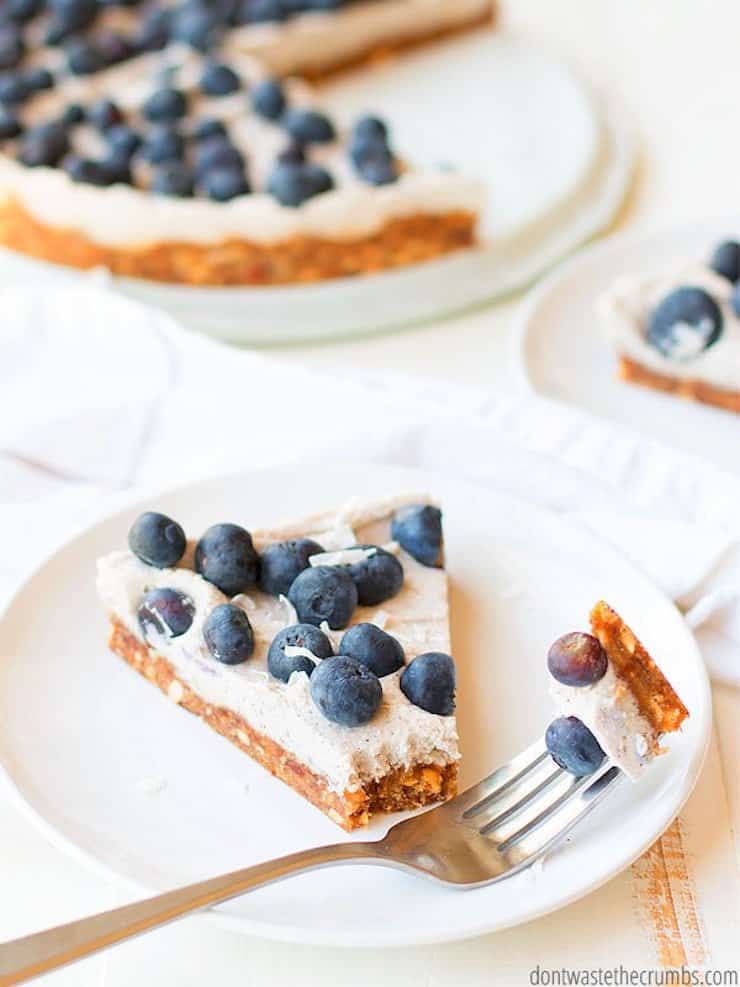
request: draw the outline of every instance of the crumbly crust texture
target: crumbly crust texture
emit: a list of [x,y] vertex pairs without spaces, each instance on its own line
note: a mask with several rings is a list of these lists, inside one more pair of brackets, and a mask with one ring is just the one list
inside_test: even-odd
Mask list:
[[669,377],[646,368],[630,358],[622,356],[619,363],[619,375],[622,380],[661,391],[682,398],[706,404],[736,413],[740,413],[740,391],[728,391],[699,380],[687,380]]
[[605,601],[600,601],[591,610],[591,624],[592,632],[600,642],[617,674],[626,684],[634,696],[642,713],[658,734],[668,733],[678,730],[689,714],[686,708],[668,681],[639,640],[618,614]]
[[6,200],[0,207],[0,245],[40,259],[83,269],[103,267],[120,276],[183,284],[225,286],[306,283],[375,272],[422,262],[474,244],[476,214],[459,211],[439,215],[418,214],[389,221],[378,233],[351,240],[333,240],[314,237],[295,237],[271,245],[235,239],[212,245],[177,242],[165,242],[129,249],[102,246],[74,230],[57,228],[41,223],[16,201]]
[[176,703],[197,716],[309,801],[345,830],[350,831],[366,826],[374,813],[415,809],[454,797],[457,793],[457,763],[445,765],[422,764],[392,771],[377,781],[362,788],[340,794],[329,789],[325,780],[270,738],[252,729],[244,719],[227,709],[206,704],[189,686],[178,678],[171,663],[132,635],[120,621],[111,616],[109,644],[111,650]]

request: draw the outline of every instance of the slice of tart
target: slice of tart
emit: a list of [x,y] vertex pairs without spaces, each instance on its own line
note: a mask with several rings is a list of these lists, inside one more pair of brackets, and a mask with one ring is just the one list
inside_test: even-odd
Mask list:
[[129,536],[129,550],[115,551],[98,561],[98,591],[111,623],[110,648],[177,703],[198,716],[345,829],[363,827],[375,813],[417,808],[455,795],[459,754],[454,708],[455,668],[450,656],[446,575],[442,563],[441,511],[425,498],[410,497],[355,505],[271,529],[249,532],[234,524],[215,524],[193,545],[178,524],[161,514],[147,512],[134,523]]
[[230,35],[229,44],[258,57],[278,75],[297,73],[318,76],[366,59],[493,20],[496,5],[494,0],[356,0],[344,0],[323,11],[308,9],[278,21],[243,24]]
[[718,245],[708,265],[687,266],[672,275],[659,277],[627,278],[619,280],[599,301],[599,314],[605,335],[618,354],[620,379],[683,398],[707,404],[733,412],[740,412],[740,294],[736,288],[740,277],[740,244],[730,241]]
[[586,775],[600,767],[605,757],[634,781],[654,758],[665,751],[660,742],[663,735],[678,730],[688,715],[688,711],[651,656],[623,620],[607,603],[600,601],[593,608],[591,614],[591,633],[572,632],[558,639],[549,650],[550,692],[562,716],[548,727],[547,744],[551,754],[560,765],[576,774]]

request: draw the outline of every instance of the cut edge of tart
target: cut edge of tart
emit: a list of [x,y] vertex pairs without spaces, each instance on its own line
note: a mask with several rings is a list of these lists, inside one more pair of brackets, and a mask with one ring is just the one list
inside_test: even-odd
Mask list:
[[[666,734],[679,730],[689,712],[659,667],[631,629],[614,609],[602,600],[595,604],[590,613],[591,635],[576,633],[559,639],[552,647],[548,659],[550,671],[550,693],[562,717],[559,741],[566,748],[559,751],[548,742],[548,747],[558,763],[577,774],[578,758],[570,760],[572,754],[583,754],[584,737],[579,725],[585,726],[598,745],[595,749],[585,737],[587,768],[581,772],[587,774],[597,769],[604,757],[635,781],[653,758],[665,752],[660,739]],[[553,652],[562,660],[559,668],[553,668]],[[580,639],[576,645],[562,645],[570,638]],[[569,733],[573,738],[571,750]]]
[[[251,587],[231,597],[193,570],[194,548],[191,542],[175,568],[157,568],[131,552],[114,552],[98,561],[98,589],[110,620],[109,647],[172,700],[201,719],[348,831],[364,826],[375,813],[413,809],[455,796],[457,789],[458,744],[454,708],[440,715],[418,705],[425,699],[401,682],[418,655],[450,651],[446,574],[442,568],[424,564],[390,540],[389,531],[395,513],[409,504],[431,505],[429,497],[400,497],[372,503],[359,503],[254,533],[254,546],[262,552],[268,545],[311,536],[329,553],[339,553],[335,565],[342,565],[348,538],[366,545],[382,542],[401,562],[405,580],[393,597],[368,606],[358,605],[347,627],[369,622],[402,642],[406,664],[374,680],[382,698],[370,720],[348,727],[322,713],[311,686],[313,676],[295,669],[286,682],[270,674],[266,653],[279,631],[295,626],[296,616],[288,602]],[[237,664],[223,664],[205,642],[206,619],[221,604],[230,602],[249,618],[254,637],[254,653]],[[142,596],[165,586],[187,597],[193,616],[187,630],[178,636],[144,632],[139,617]],[[321,626],[337,655],[339,632]],[[417,554],[412,532],[411,551]],[[325,554],[320,567],[330,564]]]

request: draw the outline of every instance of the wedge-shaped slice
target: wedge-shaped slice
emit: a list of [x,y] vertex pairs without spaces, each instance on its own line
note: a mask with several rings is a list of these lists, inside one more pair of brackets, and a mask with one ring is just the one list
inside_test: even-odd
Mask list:
[[[204,624],[215,607],[229,601],[222,591],[194,571],[192,543],[175,568],[155,568],[128,551],[116,551],[98,561],[98,589],[111,621],[110,648],[175,701],[200,717],[347,830],[365,825],[373,813],[414,808],[451,797],[456,792],[458,744],[455,715],[436,715],[412,703],[400,687],[402,669],[381,678],[382,699],[375,715],[361,726],[343,726],[326,718],[313,701],[307,672],[294,672],[286,683],[270,675],[266,657],[271,642],[284,627],[296,623],[296,614],[286,599],[273,597],[253,587],[233,599],[249,618],[255,638],[254,655],[239,665],[226,665],[215,659],[204,642]],[[404,570],[403,585],[396,595],[377,606],[357,606],[350,623],[374,623],[398,639],[404,649],[406,665],[422,652],[449,652],[448,601],[445,569],[423,564],[396,543],[391,544]],[[315,539],[329,554],[357,545],[387,546],[391,541],[391,523],[395,513],[409,503],[430,503],[428,498],[411,497],[355,506],[252,534],[259,552],[274,543],[306,536]],[[143,593],[157,587],[179,590],[193,605],[192,625],[181,636],[143,634],[137,612]],[[342,631],[328,633],[336,652]],[[343,562],[347,557],[339,555],[322,562]]]
[[300,72],[316,76],[351,64],[369,56],[417,43],[479,24],[491,23],[495,12],[495,0],[367,0],[351,0],[336,10],[302,12],[281,22],[251,24],[237,29],[229,35],[228,44],[236,49],[257,56],[274,72],[281,75]]
[[568,685],[551,677],[550,691],[560,712],[566,716],[574,716],[587,726],[611,761],[633,779],[639,776],[652,759],[663,752],[661,736],[677,730],[690,714],[658,666],[636,636],[619,615],[605,601],[598,601],[591,611],[591,632],[601,645],[608,662],[604,674],[590,685]]

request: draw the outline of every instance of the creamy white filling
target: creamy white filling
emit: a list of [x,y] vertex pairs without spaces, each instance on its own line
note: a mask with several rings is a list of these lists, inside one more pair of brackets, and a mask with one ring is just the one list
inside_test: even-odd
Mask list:
[[[255,655],[240,666],[226,666],[213,659],[203,641],[203,625],[212,608],[228,598],[190,568],[158,569],[145,565],[128,551],[117,551],[98,560],[98,590],[104,605],[137,639],[142,639],[136,611],[141,596],[147,588],[168,586],[185,592],[195,603],[195,617],[189,631],[177,638],[162,637],[154,642],[157,651],[174,665],[177,675],[210,705],[224,707],[244,718],[253,729],[273,739],[326,779],[330,789],[341,793],[383,776],[392,769],[423,763],[447,764],[459,758],[455,718],[432,715],[410,703],[399,689],[400,672],[382,679],[383,699],[380,710],[369,724],[354,728],[341,727],[325,719],[311,701],[308,675],[295,672],[287,685],[269,676],[265,656],[275,634],[288,623],[282,603],[256,590],[233,599],[246,610],[255,633]],[[401,592],[380,611],[358,607],[353,622],[372,621],[377,612],[405,648],[407,662],[424,650],[449,651],[445,573],[440,570],[426,569],[404,554],[405,583]],[[383,525],[373,522],[363,528],[362,539],[374,540]],[[180,698],[177,688],[172,699]],[[255,535],[257,544],[265,541]]]
[[[605,336],[618,352],[650,370],[677,379],[703,381],[722,389],[734,391],[740,390],[740,322],[731,305],[732,285],[728,280],[701,266],[687,266],[675,274],[658,278],[622,278],[599,300],[598,309]],[[669,359],[648,342],[646,336],[650,315],[659,303],[673,290],[682,286],[693,286],[705,289],[719,305],[723,318],[723,331],[721,337],[707,349],[700,349],[700,334],[688,326],[679,337],[679,347],[676,359]]]
[[657,746],[658,739],[654,729],[642,714],[634,696],[626,685],[616,674],[610,662],[603,678],[593,685],[580,687],[566,686],[550,677],[550,693],[559,712],[565,716],[574,716],[583,722],[591,731],[612,763],[618,767],[633,780],[637,778],[652,758]]

